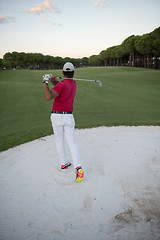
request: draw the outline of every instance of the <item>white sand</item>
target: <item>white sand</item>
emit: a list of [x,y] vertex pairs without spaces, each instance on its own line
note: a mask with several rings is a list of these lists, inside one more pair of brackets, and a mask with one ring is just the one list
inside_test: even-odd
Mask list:
[[[80,130],[76,130],[76,136],[79,147],[84,170],[85,170],[85,178],[83,182],[79,183],[74,183],[75,173],[73,167],[64,172],[60,171],[54,140],[54,135],[43,138],[37,140],[14,148],[4,152],[0,153],[0,240],[101,240],[160,240],[160,127],[100,127],[98,128]],[[67,150],[68,160],[70,162],[70,155]]]

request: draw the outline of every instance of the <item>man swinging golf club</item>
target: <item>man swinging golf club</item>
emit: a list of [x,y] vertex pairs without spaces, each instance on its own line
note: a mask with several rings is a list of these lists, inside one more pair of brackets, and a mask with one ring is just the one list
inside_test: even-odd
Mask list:
[[[75,182],[82,182],[84,175],[84,171],[81,166],[80,154],[78,148],[75,137],[75,123],[73,113],[72,115],[73,109],[73,104],[76,92],[77,86],[76,82],[72,79],[74,75],[74,66],[71,62],[66,62],[63,67],[63,73],[64,77],[63,81],[57,82],[57,76],[47,74],[43,77],[44,95],[47,101],[54,99],[52,110],[51,119],[53,129],[55,137],[56,146],[62,170],[67,169],[72,163],[67,162],[66,158],[64,140],[65,135],[70,150],[74,167],[76,170],[76,177]],[[55,87],[50,90],[48,86],[49,79]]]

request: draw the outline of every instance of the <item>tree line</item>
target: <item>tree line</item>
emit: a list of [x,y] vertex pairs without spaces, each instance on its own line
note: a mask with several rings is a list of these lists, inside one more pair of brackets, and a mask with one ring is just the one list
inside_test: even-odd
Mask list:
[[[108,48],[105,50],[101,51],[99,55],[95,57],[100,58],[99,62],[102,59],[105,65],[112,66],[123,66],[130,65],[128,66],[138,67],[151,68],[160,69],[160,27],[158,28],[157,28],[152,32],[141,36],[137,36],[133,35],[124,40],[121,45],[115,46]],[[91,57],[94,59],[94,56]]]
[[47,69],[61,69],[65,62],[70,61],[76,66],[79,67],[82,65],[88,65],[88,58],[77,59],[68,57],[64,58],[58,56],[54,57],[49,55],[44,55],[40,53],[38,53],[12,52],[13,53],[7,52],[3,57],[3,59],[0,59],[0,68],[13,69],[42,69],[40,70]]
[[145,34],[141,36],[137,36],[133,35],[124,40],[121,45],[110,47],[105,50],[101,51],[98,55],[93,55],[88,58],[87,57],[79,58],[68,58],[70,57],[63,58],[58,56],[54,57],[49,55],[44,55],[40,53],[36,53],[14,52],[10,53],[10,52],[6,53],[0,61],[0,69],[57,69],[61,69],[64,63],[68,61],[72,62],[76,67],[91,66],[124,66],[139,67],[160,69],[160,27],[154,30],[153,32]]

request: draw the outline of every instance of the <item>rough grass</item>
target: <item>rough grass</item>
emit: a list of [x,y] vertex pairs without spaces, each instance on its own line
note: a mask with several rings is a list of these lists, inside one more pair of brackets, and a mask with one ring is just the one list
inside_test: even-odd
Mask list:
[[[106,126],[131,125],[160,125],[160,71],[136,68],[124,67],[89,67],[76,69],[75,77],[80,78],[97,79],[102,81],[103,87],[99,89],[98,84],[91,82],[78,82],[78,87],[74,107],[74,114],[76,121],[76,127],[83,128],[95,127],[104,125]],[[21,70],[9,71],[0,71],[0,98],[1,104],[0,109],[1,113],[0,122],[0,151],[5,150],[11,147],[52,133],[52,129],[50,121],[50,114],[52,106],[52,102],[48,102],[44,100],[43,92],[42,75],[46,73],[51,73],[61,75],[61,70],[49,71]]]

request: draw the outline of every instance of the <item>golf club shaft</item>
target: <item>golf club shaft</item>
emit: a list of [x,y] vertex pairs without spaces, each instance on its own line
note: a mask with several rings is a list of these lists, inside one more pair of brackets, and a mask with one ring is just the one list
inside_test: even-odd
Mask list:
[[[77,81],[77,80],[80,81],[87,81],[100,83],[102,81],[96,80],[92,80],[86,79],[72,78],[67,78],[67,79],[71,79]],[[66,79],[64,77],[57,77],[60,79]]]

